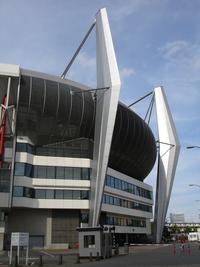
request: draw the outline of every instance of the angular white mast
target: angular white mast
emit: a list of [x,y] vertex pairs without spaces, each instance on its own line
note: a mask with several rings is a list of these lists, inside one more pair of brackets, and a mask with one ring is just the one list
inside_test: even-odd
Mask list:
[[90,214],[89,224],[94,227],[99,224],[99,219],[103,194],[105,178],[106,174],[112,138],[118,103],[121,84],[120,77],[115,55],[107,14],[106,9],[102,8],[96,15],[96,54],[97,76],[97,88],[109,87],[109,89],[105,91],[97,91],[96,108],[95,130],[94,143],[93,161],[92,165],[91,182]]
[[159,153],[158,162],[157,185],[156,191],[155,212],[154,218],[155,226],[155,239],[156,243],[160,243],[164,226],[165,220],[170,198],[173,183],[178,160],[180,149],[180,145],[176,130],[170,110],[167,101],[164,91],[162,87],[158,87],[154,89],[156,109],[157,120],[157,124],[159,137]]

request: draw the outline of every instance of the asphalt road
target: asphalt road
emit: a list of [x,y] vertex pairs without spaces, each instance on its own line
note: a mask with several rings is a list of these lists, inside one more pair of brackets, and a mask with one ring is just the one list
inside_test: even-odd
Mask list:
[[131,246],[129,255],[125,256],[121,256],[109,259],[95,263],[91,263],[90,265],[86,264],[81,264],[81,267],[91,266],[91,267],[95,266],[98,267],[102,266],[106,267],[110,267],[111,265],[115,267],[147,267],[145,266],[152,267],[159,266],[165,267],[172,266],[177,267],[175,266],[190,267],[188,266],[195,267],[200,267],[200,252],[198,244],[193,244],[189,246],[185,245],[184,251],[179,245],[153,246],[155,245],[150,246],[132,247]]
[[[78,251],[68,251],[64,252],[54,251],[32,251],[30,254],[31,258],[29,262],[33,266],[38,265],[39,261],[38,258],[41,253],[43,254],[43,263],[45,267],[52,266],[57,266],[59,262],[59,253],[66,254],[63,257],[63,265],[58,266],[72,267],[76,266],[85,267],[108,267],[112,266],[117,267],[160,267],[167,267],[171,266],[176,267],[200,267],[200,255],[199,244],[185,245],[184,249],[181,248],[180,244],[174,245],[156,245],[134,246],[129,247],[129,255],[123,255],[123,248],[120,249],[121,255],[107,259],[98,261],[94,260],[91,262],[87,259],[81,259],[80,265],[76,263],[76,258],[75,254]],[[0,266],[6,266],[5,264],[9,261],[6,253],[5,255],[0,255]]]

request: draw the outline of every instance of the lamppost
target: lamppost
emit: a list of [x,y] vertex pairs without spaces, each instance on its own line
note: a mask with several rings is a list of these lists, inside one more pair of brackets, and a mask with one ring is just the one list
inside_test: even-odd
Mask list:
[[194,145],[196,146],[188,146],[186,147],[187,149],[200,148],[200,146]]
[[[191,145],[193,146],[188,146],[185,148],[189,149],[200,148],[200,146],[196,145]],[[200,184],[189,184],[189,186],[194,187],[199,187],[200,189]],[[200,218],[200,214],[198,214],[199,220]],[[200,200],[196,200],[194,201],[199,202]]]

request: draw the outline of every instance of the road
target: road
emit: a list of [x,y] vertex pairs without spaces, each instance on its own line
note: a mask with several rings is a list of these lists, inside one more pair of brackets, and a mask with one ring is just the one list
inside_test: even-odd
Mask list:
[[[167,267],[171,266],[176,267],[200,267],[200,255],[199,244],[193,244],[189,245],[185,245],[184,249],[181,249],[180,244],[175,245],[153,245],[131,246],[129,249],[129,255],[123,255],[123,248],[120,249],[121,255],[113,257],[112,258],[98,261],[94,260],[91,262],[87,259],[81,259],[81,263],[79,264],[76,263],[76,258],[75,253],[78,251],[73,251],[72,255],[66,255],[72,251],[63,252],[55,251],[41,252],[43,251],[32,251],[29,255],[33,258],[29,261],[32,266],[38,265],[39,261],[38,260],[39,254],[43,253],[43,263],[45,267],[52,266],[56,266],[59,262],[59,258],[58,254],[64,254],[63,259],[63,266],[74,267],[74,266],[87,267],[111,267],[109,266],[119,267]],[[4,264],[8,262],[8,258],[6,254],[4,256],[0,254],[0,266],[7,266]]]

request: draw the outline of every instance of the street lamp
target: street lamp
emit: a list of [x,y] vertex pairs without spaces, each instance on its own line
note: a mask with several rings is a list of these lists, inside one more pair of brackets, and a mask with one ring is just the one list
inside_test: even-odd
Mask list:
[[193,146],[188,146],[186,147],[187,149],[200,148],[200,146],[195,146],[197,145]]

